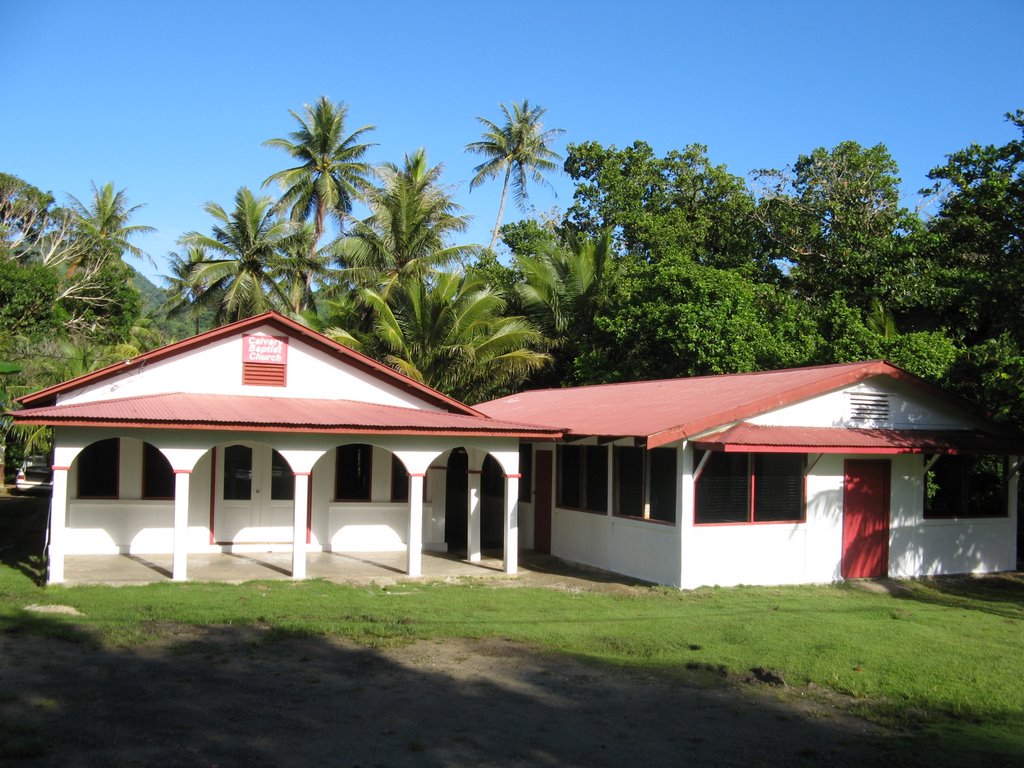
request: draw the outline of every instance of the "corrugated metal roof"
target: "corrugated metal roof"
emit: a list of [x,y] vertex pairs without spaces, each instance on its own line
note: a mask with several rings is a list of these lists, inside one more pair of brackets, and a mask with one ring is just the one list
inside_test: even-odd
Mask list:
[[1008,453],[1019,453],[1024,447],[1021,442],[975,430],[873,429],[850,428],[771,426],[742,423],[721,432],[695,441],[697,447],[706,449],[743,452],[760,450],[778,452],[821,453]]
[[235,429],[257,431],[384,432],[404,434],[460,434],[520,436],[537,439],[551,439],[558,436],[558,429],[471,415],[457,414],[351,401],[250,396],[204,395],[185,393],[168,393],[20,410],[11,414],[17,422],[52,425],[77,425],[210,429]]
[[645,438],[651,448],[695,435],[879,375],[906,381],[934,396],[957,401],[960,407],[968,407],[966,403],[884,361],[872,361],[743,374],[735,374],[530,391],[476,405],[477,410],[496,418],[549,424],[561,428],[571,435]]

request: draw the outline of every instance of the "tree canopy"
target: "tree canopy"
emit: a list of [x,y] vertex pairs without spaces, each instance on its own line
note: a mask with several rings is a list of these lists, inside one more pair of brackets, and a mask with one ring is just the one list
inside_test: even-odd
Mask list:
[[[489,248],[465,241],[468,218],[424,148],[405,154],[401,162],[367,163],[369,124],[350,131],[347,105],[322,96],[292,115],[294,131],[265,143],[294,162],[263,180],[279,194],[258,195],[241,184],[230,207],[207,203],[208,230],[182,234],[179,251],[169,256],[165,292],[155,301],[140,294],[141,279],[124,261],[145,256],[138,247],[144,210],[112,182],[91,186],[91,197],[64,201],[16,176],[0,173],[0,351],[6,394],[22,392],[223,322],[275,308],[416,378],[470,403],[529,387],[734,372],[880,358],[965,394],[1001,418],[1024,428],[1024,326],[1017,317],[1024,302],[1024,111],[1006,115],[1016,137],[1002,145],[971,145],[953,151],[929,173],[928,206],[907,206],[896,161],[884,145],[863,146],[854,141],[809,148],[786,167],[752,170],[749,180],[710,158],[707,145],[693,142],[658,155],[642,138],[623,148],[587,140],[568,145],[564,163],[552,145],[563,132],[543,126],[546,109],[526,100],[501,106],[500,120],[476,118],[484,133],[464,148],[482,157],[469,186],[501,178],[501,198]],[[502,224],[508,192],[525,211],[529,188],[562,169],[575,185],[567,210]]]

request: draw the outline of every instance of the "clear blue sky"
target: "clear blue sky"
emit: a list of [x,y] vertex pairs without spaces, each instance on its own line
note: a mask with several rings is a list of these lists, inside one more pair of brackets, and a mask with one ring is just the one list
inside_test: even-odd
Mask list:
[[[137,242],[158,265],[135,264],[149,276],[165,272],[164,257],[186,230],[209,231],[211,220],[200,208],[208,199],[229,207],[239,186],[257,189],[265,177],[288,165],[285,153],[261,145],[294,129],[289,113],[321,95],[350,104],[349,128],[375,123],[373,161],[401,161],[403,154],[423,146],[432,163],[442,163],[456,199],[476,219],[465,241],[486,243],[498,207],[499,182],[468,190],[476,158],[462,149],[480,135],[475,115],[499,119],[498,104],[526,98],[548,109],[546,125],[567,130],[557,149],[589,139],[622,147],[642,138],[660,154],[696,142],[708,145],[710,160],[746,177],[753,168],[787,166],[803,153],[846,140],[886,145],[899,164],[910,206],[929,169],[970,142],[1001,143],[1015,136],[1002,114],[1024,105],[1024,4],[1021,0],[812,2],[526,1],[507,3],[461,0],[349,2],[236,0],[115,1],[111,0],[0,0],[0,45],[5,70],[0,116],[0,168],[64,199],[68,193],[86,201],[91,185],[112,181],[142,208],[133,221],[159,230]],[[558,196],[534,186],[533,201],[539,211],[571,204],[572,186],[561,174],[550,176]]]

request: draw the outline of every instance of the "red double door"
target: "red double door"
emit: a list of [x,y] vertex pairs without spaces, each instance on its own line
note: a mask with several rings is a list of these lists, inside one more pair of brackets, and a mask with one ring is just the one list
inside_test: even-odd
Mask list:
[[841,572],[842,578],[869,578],[886,576],[889,556],[890,494],[891,462],[887,460],[846,460],[844,467],[843,533],[843,546]]

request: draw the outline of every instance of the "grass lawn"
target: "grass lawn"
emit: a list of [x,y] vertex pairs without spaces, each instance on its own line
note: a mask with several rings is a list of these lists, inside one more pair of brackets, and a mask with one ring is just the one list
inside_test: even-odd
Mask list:
[[[114,648],[150,643],[167,623],[191,625],[263,625],[268,640],[299,635],[337,635],[377,648],[423,639],[505,637],[604,665],[635,668],[687,678],[711,670],[731,680],[761,666],[784,677],[790,695],[811,695],[819,688],[855,697],[861,715],[906,731],[902,749],[918,764],[954,765],[970,756],[976,765],[1024,762],[1024,689],[1021,663],[1024,650],[1024,575],[903,582],[888,592],[848,585],[804,587],[705,589],[687,592],[651,587],[612,593],[490,586],[484,581],[449,584],[413,582],[390,587],[337,585],[325,582],[253,582],[242,585],[195,583],[123,587],[38,587],[22,569],[0,565],[0,632],[55,636]],[[43,615],[25,610],[27,605],[48,603],[73,606],[82,616]]]

